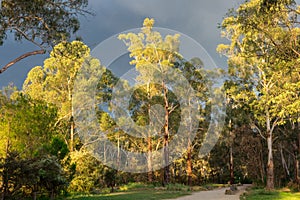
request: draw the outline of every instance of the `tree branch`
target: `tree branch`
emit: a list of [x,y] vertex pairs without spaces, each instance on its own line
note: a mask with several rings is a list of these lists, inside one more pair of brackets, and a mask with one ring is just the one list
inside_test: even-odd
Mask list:
[[41,54],[45,54],[46,51],[43,49],[39,50],[33,51],[32,52],[28,52],[18,57],[4,66],[0,69],[0,74],[7,70],[10,67],[16,63],[30,56]]
[[35,41],[31,38],[24,32],[17,27],[13,27],[7,30],[14,30],[19,33],[27,40],[37,46],[42,49],[44,49],[43,46],[42,46]]
[[255,125],[257,124],[252,123],[254,124],[252,124],[254,128],[258,131],[261,137],[266,140],[266,137],[263,136],[262,132],[259,128],[259,127]]
[[275,127],[277,126],[277,122],[279,121],[279,117],[277,117],[273,123],[270,131],[271,131],[271,134],[273,132]]

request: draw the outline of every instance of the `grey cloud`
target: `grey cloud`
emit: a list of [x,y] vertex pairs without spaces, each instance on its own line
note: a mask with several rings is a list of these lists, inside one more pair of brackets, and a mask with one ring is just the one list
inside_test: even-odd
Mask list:
[[[242,0],[212,0],[208,1],[192,0],[187,1],[185,0],[90,0],[90,8],[97,16],[81,17],[81,28],[77,35],[82,37],[84,42],[93,49],[99,43],[113,35],[129,29],[140,27],[145,17],[153,17],[156,21],[156,26],[172,29],[188,35],[200,43],[208,52],[219,66],[226,66],[225,58],[221,59],[219,54],[215,51],[216,47],[222,40],[220,37],[220,30],[217,29],[217,24],[221,22],[223,17],[228,9],[236,5]],[[42,60],[46,57],[44,56],[34,56],[23,61],[10,69],[4,73],[0,75],[0,88],[10,82],[14,82],[20,87],[26,76],[26,73],[34,66],[43,64]],[[4,46],[0,47],[0,65],[4,65],[9,59],[17,56],[27,50],[31,50],[32,46],[26,43],[21,44],[17,44],[13,42],[9,42]]]

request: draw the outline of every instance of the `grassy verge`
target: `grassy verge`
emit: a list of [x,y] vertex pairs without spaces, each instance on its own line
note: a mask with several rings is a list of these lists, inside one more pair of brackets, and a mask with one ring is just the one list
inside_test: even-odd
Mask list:
[[171,185],[167,187],[156,187],[153,185],[148,185],[141,183],[129,183],[129,184],[122,186],[118,188],[117,192],[111,193],[105,193],[94,195],[74,195],[66,199],[83,200],[137,200],[141,199],[146,200],[158,200],[174,198],[191,194],[190,189],[186,186],[177,184]]
[[190,192],[176,191],[171,191],[165,190],[167,191],[157,190],[159,191],[153,190],[138,190],[140,191],[135,191],[119,192],[108,194],[99,195],[79,196],[75,196],[68,199],[81,200],[137,200],[141,199],[146,200],[159,200],[163,199],[174,198],[190,194]]
[[289,191],[284,190],[268,191],[264,190],[266,189],[258,188],[252,188],[244,195],[239,198],[242,200],[300,200],[300,193],[293,193]]
[[149,185],[141,183],[129,183],[129,184],[119,187],[117,191],[113,193],[109,193],[108,191],[102,190],[102,194],[86,195],[74,195],[66,199],[83,200],[140,200],[138,199],[147,200],[156,200],[171,199],[183,196],[190,195],[192,191],[198,191],[209,190],[225,186],[221,184],[210,184],[199,186],[195,186],[191,187],[180,184],[171,184],[166,187],[157,187],[153,185]]

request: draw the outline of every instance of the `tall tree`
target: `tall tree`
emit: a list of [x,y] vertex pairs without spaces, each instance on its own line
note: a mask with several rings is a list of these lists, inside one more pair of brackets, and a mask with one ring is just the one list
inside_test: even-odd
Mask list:
[[78,30],[80,26],[79,19],[78,20],[79,15],[92,14],[87,10],[88,0],[80,0],[76,1],[68,0],[35,0],[31,1],[17,0],[1,0],[0,17],[0,45],[2,45],[6,39],[8,34],[13,33],[16,41],[26,40],[36,46],[38,50],[25,53],[0,68],[0,74],[19,61],[30,56],[46,53],[48,49],[62,41],[68,40],[72,34]]
[[90,49],[86,45],[79,41],[74,41],[72,42],[63,42],[55,46],[50,54],[50,58],[46,59],[43,67],[39,66],[32,69],[28,74],[23,86],[24,92],[35,99],[41,99],[49,103],[51,103],[57,106],[59,110],[59,122],[69,123],[69,137],[68,142],[70,151],[73,151],[74,147],[75,126],[73,116],[74,116],[72,104],[73,100],[73,88],[77,72],[84,62],[90,55]]
[[[130,56],[134,58],[130,63],[136,66],[137,71],[139,71],[141,75],[137,78],[143,83],[146,84],[150,84],[151,78],[155,75],[152,73],[157,73],[156,70],[163,74],[167,72],[168,68],[174,65],[175,60],[178,55],[177,55],[179,44],[179,35],[177,34],[173,36],[169,35],[164,39],[162,37],[159,33],[152,30],[154,23],[153,19],[146,18],[144,21],[143,26],[141,33],[137,34],[133,33],[123,34],[119,35],[119,39],[123,40],[128,47],[129,53],[130,51]],[[172,106],[169,102],[168,97],[169,90],[167,86],[165,81],[162,81],[160,86],[162,90],[164,102],[163,106],[164,108],[163,139],[164,157],[163,155],[164,162],[166,166],[164,169],[164,176],[163,183],[168,184],[170,179],[169,162],[169,149],[170,125],[169,118],[170,114],[174,108]],[[155,70],[148,70],[152,68]]]
[[[193,157],[198,157],[194,155],[199,153],[197,148],[201,145],[203,138],[204,134],[207,130],[208,118],[206,121],[205,117],[207,117],[211,111],[208,111],[211,103],[208,97],[209,97],[210,89],[214,83],[215,78],[220,75],[221,71],[217,70],[213,72],[208,70],[204,68],[204,64],[199,58],[195,57],[188,61],[181,59],[175,62],[174,68],[179,69],[187,80],[196,93],[198,99],[198,103],[202,105],[197,107],[197,112],[198,112],[196,116],[199,124],[199,130],[193,130],[193,126],[189,126],[189,130],[187,131],[187,135],[188,141],[186,155],[186,163],[187,183],[190,187],[192,184],[192,180],[194,176],[193,169]],[[193,98],[187,96],[188,106],[192,106]],[[181,112],[189,112],[189,116],[193,116],[191,112],[188,108],[188,110],[181,110]],[[192,133],[195,131],[197,132],[197,137],[193,139]]]
[[[294,103],[300,100],[295,98],[296,93],[286,86],[292,84],[299,84],[299,73],[294,78],[290,78],[293,73],[298,71],[299,65],[297,59],[299,55],[299,40],[298,42],[299,31],[297,27],[298,14],[297,7],[294,1],[290,0],[271,1],[263,0],[250,0],[240,5],[236,11],[232,10],[224,20],[222,24],[222,36],[228,38],[231,42],[230,46],[222,44],[218,46],[218,51],[229,57],[228,58],[229,72],[237,86],[235,91],[232,96],[242,98],[249,103],[251,111],[255,117],[253,124],[262,137],[266,139],[268,150],[267,177],[267,189],[274,189],[274,169],[273,152],[274,130],[279,124],[285,123],[286,118],[291,114],[291,109],[286,109],[291,105],[296,110],[300,108]],[[299,92],[299,86],[296,90]]]
[[[139,118],[137,121],[144,125],[150,125],[151,129],[144,135],[147,139],[148,153],[148,170],[151,170],[151,154],[153,143],[158,142],[153,139],[153,134],[161,133],[163,153],[163,160],[165,165],[163,173],[163,184],[168,184],[170,180],[169,142],[176,136],[177,131],[181,131],[185,140],[184,144],[188,143],[186,147],[188,151],[187,156],[187,163],[188,183],[191,184],[192,168],[193,134],[198,131],[195,124],[199,124],[199,102],[195,103],[196,96],[205,104],[207,95],[209,92],[207,78],[211,78],[202,67],[203,64],[201,60],[197,58],[187,61],[179,54],[180,34],[162,36],[159,32],[153,30],[154,19],[145,18],[142,29],[139,33],[131,33],[119,35],[119,39],[123,40],[127,47],[133,60],[129,63],[134,65],[139,74],[137,78],[138,83],[142,85],[136,98],[132,105],[133,110],[140,110],[140,112],[136,112]],[[148,173],[149,181],[152,173]],[[189,85],[186,88],[185,84]]]

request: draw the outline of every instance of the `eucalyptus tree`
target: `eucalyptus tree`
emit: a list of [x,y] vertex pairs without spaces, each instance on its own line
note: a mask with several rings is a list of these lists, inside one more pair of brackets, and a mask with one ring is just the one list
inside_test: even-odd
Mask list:
[[9,34],[13,34],[16,41],[26,41],[35,46],[37,50],[26,52],[0,68],[0,74],[19,61],[33,55],[45,54],[48,49],[61,42],[69,39],[71,35],[77,32],[80,28],[79,17],[81,15],[93,14],[87,10],[88,0],[80,0],[76,1],[68,0],[34,0],[30,1],[16,0],[1,0],[0,17],[0,45],[3,45]]
[[[178,34],[164,36],[158,31],[154,30],[154,19],[146,18],[139,33],[129,33],[119,35],[119,39],[123,40],[128,49],[131,59],[130,64],[135,66],[136,71],[138,72],[137,81],[140,86],[135,92],[130,105],[133,115],[139,125],[150,125],[153,129],[144,134],[147,139],[148,163],[148,171],[152,170],[151,152],[154,144],[158,148],[163,148],[163,161],[165,165],[163,173],[163,184],[168,184],[170,180],[170,171],[169,160],[170,154],[169,144],[176,136],[178,131],[182,131],[187,143],[187,170],[188,183],[191,184],[192,172],[192,152],[194,146],[192,134],[196,132],[194,124],[200,124],[200,119],[199,115],[200,109],[199,102],[195,103],[196,96],[202,102],[206,103],[209,91],[207,80],[210,76],[203,67],[203,63],[199,58],[195,58],[190,61],[185,60],[179,53],[180,39],[180,35]],[[154,135],[158,135],[162,140],[162,147],[159,140],[155,139]],[[151,180],[151,171],[148,175],[149,180]],[[197,119],[190,119],[192,115]],[[197,108],[193,109],[195,104],[197,104]],[[196,93],[192,95],[187,95],[187,90],[189,94]],[[183,85],[188,83],[189,87]],[[184,126],[184,130],[180,129]]]
[[[155,69],[162,73],[172,66],[174,61],[177,56],[175,52],[178,52],[179,42],[179,35],[177,34],[173,36],[170,35],[166,36],[165,41],[162,37],[159,32],[155,32],[152,30],[154,23],[153,19],[146,18],[144,21],[143,26],[141,33],[137,34],[133,33],[123,34],[119,35],[119,39],[123,40],[128,47],[130,53],[130,57],[135,58],[129,63],[136,66],[136,69],[142,74],[137,78],[144,84],[148,85],[148,94],[149,94],[149,86],[151,78],[149,77],[155,75],[152,73],[158,73],[153,70],[147,70],[151,68]],[[169,92],[165,82],[163,80],[160,85],[163,94],[164,104],[163,103],[164,111],[163,136],[163,142],[164,154],[163,158],[166,165],[168,165],[169,161],[169,148],[168,150],[170,133],[169,134],[170,126],[169,117],[171,112],[173,109],[171,104],[169,104],[168,97]],[[169,166],[164,167],[164,175],[163,182],[168,184],[170,176]],[[151,95],[147,95],[150,97]]]
[[51,52],[49,58],[44,61],[44,67],[38,66],[30,71],[23,85],[23,92],[35,99],[39,99],[55,105],[58,107],[58,112],[59,116],[58,123],[64,124],[68,124],[69,138],[67,143],[68,143],[70,151],[73,151],[74,147],[75,126],[73,117],[74,117],[73,105],[72,107],[74,83],[78,71],[85,61],[90,55],[90,50],[83,42],[77,41],[71,42],[62,42],[55,46]]
[[299,100],[298,96],[299,90],[299,63],[297,59],[299,55],[299,39],[298,16],[299,12],[296,3],[291,0],[270,1],[264,0],[250,0],[243,3],[239,6],[237,10],[231,10],[223,21],[221,26],[222,30],[222,36],[230,40],[231,44],[220,44],[217,50],[228,57],[229,73],[232,79],[236,84],[231,89],[232,97],[236,102],[241,101],[248,102],[251,112],[255,115],[251,124],[267,142],[268,151],[267,174],[267,189],[274,189],[274,170],[273,153],[274,131],[277,126],[285,123],[288,118],[295,112],[299,112]]

